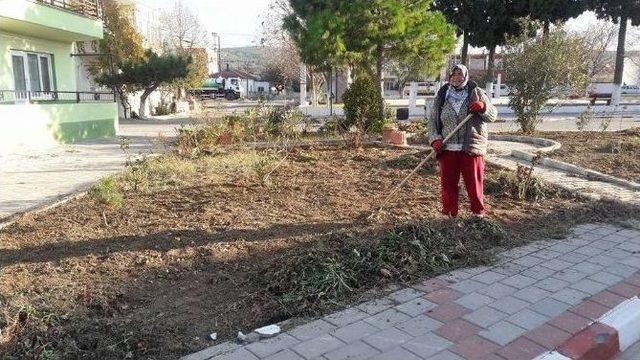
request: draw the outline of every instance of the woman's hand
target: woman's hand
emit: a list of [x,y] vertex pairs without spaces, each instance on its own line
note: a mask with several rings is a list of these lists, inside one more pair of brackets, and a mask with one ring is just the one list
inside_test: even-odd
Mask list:
[[431,146],[436,153],[441,153],[443,149],[443,141],[440,139],[436,139],[438,140],[434,140],[431,144]]
[[481,113],[485,111],[486,109],[486,104],[482,101],[473,101],[469,106],[469,112],[472,113]]

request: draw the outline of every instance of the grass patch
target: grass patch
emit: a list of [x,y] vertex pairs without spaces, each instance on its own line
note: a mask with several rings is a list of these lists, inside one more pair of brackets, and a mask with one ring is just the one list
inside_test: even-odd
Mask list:
[[198,171],[195,162],[170,154],[158,157],[147,157],[130,162],[121,178],[127,190],[142,191],[147,191],[164,187],[181,185]]
[[99,202],[116,208],[120,208],[123,204],[123,197],[121,192],[117,181],[115,177],[111,176],[102,179],[90,189],[89,194],[95,199]]

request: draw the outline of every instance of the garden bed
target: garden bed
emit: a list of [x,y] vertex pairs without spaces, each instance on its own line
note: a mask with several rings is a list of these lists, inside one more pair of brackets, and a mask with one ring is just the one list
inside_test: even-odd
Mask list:
[[459,267],[489,263],[496,251],[539,239],[562,237],[573,224],[589,221],[608,221],[638,214],[608,203],[585,203],[539,184],[531,194],[537,201],[515,199],[513,176],[492,167],[487,168],[487,221],[467,220],[465,210],[457,221],[440,218],[437,169],[433,163],[416,175],[389,205],[388,211],[370,221],[362,220],[420,160],[404,151],[371,147],[358,150],[327,148],[295,150],[291,153],[236,151],[189,160],[170,155],[134,163],[122,176],[102,182],[91,194],[37,215],[26,216],[2,231],[0,245],[0,352],[6,358],[89,358],[112,359],[135,358],[173,359],[215,344],[206,337],[215,330],[221,340],[233,338],[236,333],[291,317],[316,315],[360,300],[368,290],[443,272]]
[[562,146],[559,150],[546,154],[545,156],[628,180],[640,183],[640,146],[640,128],[633,128],[625,130],[612,132],[586,131],[560,132],[540,132],[537,136],[551,139],[560,142]]

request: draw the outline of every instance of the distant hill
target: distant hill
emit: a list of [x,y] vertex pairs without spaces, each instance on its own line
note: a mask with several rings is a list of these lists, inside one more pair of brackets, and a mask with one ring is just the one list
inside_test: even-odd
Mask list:
[[225,70],[228,64],[230,70],[243,70],[256,75],[261,73],[266,68],[267,62],[267,56],[266,56],[268,49],[260,46],[250,46],[246,47],[226,48],[221,49],[221,69]]

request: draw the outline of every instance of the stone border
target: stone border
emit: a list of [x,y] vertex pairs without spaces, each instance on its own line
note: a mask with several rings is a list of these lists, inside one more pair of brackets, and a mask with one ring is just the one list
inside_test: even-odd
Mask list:
[[[610,183],[634,190],[640,191],[640,184],[596,171],[553,159],[543,157],[537,160],[537,163],[552,168],[562,170],[566,172],[582,176],[588,179],[592,179]],[[520,150],[512,150],[511,156],[523,160],[532,161],[536,155]]]
[[564,360],[593,359],[606,360],[613,359],[619,354],[635,343],[640,340],[640,328],[638,324],[640,320],[640,297],[635,296],[619,304],[583,330],[576,334],[555,350],[540,355],[533,360]]
[[550,152],[561,148],[561,144],[558,142],[553,140],[542,138],[532,137],[528,136],[510,135],[491,134],[489,137],[489,140],[507,141],[524,143],[528,143],[540,146],[537,150],[537,152],[544,153]]
[[[619,178],[596,171],[553,159],[552,158],[538,158],[537,163],[552,168],[561,170],[569,173],[576,174],[591,180],[597,180],[610,183],[634,190],[640,190],[640,184],[635,182]],[[536,149],[536,154],[544,154],[561,148],[561,144],[556,141],[548,139],[525,136],[511,135],[490,135],[490,140],[509,141],[535,144],[543,147]],[[529,152],[513,149],[510,155],[516,158],[530,162],[537,156]]]
[[55,200],[46,202],[42,204],[34,206],[23,211],[15,213],[4,218],[0,219],[0,230],[1,230],[15,223],[24,216],[31,215],[35,215],[46,211],[68,202],[82,197],[86,195],[91,187],[94,183],[82,186],[66,194],[58,196]]

